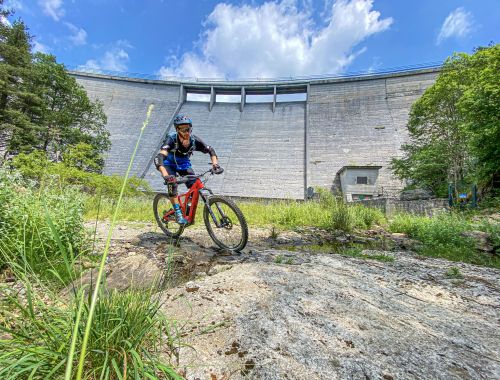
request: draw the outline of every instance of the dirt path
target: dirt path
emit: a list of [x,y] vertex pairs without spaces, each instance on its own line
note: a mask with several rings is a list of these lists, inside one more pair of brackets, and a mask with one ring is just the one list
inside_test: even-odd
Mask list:
[[[146,257],[164,272],[169,257],[173,258],[174,288],[163,291],[164,311],[174,320],[185,345],[178,350],[179,365],[188,379],[439,379],[500,379],[500,271],[471,265],[418,257],[406,251],[374,252],[393,257],[394,261],[382,261],[344,256],[336,254],[314,253],[304,242],[315,240],[313,234],[282,233],[277,239],[271,239],[269,230],[251,230],[249,246],[241,255],[223,256],[213,245],[204,229],[190,229],[177,247],[173,247],[152,225],[126,224],[116,230],[110,263],[111,267],[124,257]],[[449,278],[445,273],[452,267],[458,268],[462,278]],[[104,237],[107,225],[99,224],[99,235]]]

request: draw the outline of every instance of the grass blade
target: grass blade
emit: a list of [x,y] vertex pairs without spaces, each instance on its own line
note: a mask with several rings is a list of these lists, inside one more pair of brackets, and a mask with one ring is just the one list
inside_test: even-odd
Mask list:
[[[93,294],[91,301],[88,318],[86,324],[82,345],[76,379],[81,380],[88,342],[94,312],[99,292],[100,286],[104,271],[104,269],[113,231],[117,218],[118,212],[127,182],[138,147],[144,131],[148,124],[154,106],[151,104],[148,108],[147,115],[142,127],[128,166],[122,186],[109,231],[101,261]],[[72,361],[72,356],[67,359]]]

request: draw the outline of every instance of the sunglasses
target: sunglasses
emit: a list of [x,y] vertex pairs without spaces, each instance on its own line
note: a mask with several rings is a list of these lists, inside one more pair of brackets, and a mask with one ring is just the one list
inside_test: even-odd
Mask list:
[[191,128],[188,126],[189,127],[177,128],[178,132],[185,133],[189,132]]

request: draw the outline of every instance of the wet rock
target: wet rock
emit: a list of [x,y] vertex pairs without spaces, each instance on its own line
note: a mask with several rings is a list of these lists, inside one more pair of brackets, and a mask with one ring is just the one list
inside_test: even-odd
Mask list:
[[366,249],[361,251],[361,255],[370,256],[376,256],[381,257],[379,256],[393,257],[395,256],[394,252],[393,252],[378,250],[377,250]]
[[340,243],[345,243],[349,242],[349,238],[346,235],[343,235],[335,237],[335,240]]

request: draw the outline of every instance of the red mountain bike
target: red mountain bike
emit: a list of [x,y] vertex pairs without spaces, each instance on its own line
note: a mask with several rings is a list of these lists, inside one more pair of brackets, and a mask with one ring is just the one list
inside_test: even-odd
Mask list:
[[194,224],[199,198],[204,202],[203,213],[203,217],[205,225],[210,236],[217,245],[223,249],[234,251],[240,251],[246,246],[248,238],[248,228],[244,215],[235,203],[230,199],[223,196],[215,195],[205,184],[214,172],[211,169],[199,175],[188,175],[177,178],[177,184],[185,183],[189,180],[196,179],[195,183],[191,187],[186,193],[177,196],[184,218],[188,221],[188,225],[179,225],[176,221],[174,210],[169,199],[168,193],[160,193],[155,196],[153,203],[153,207],[155,218],[159,226],[166,235],[173,238],[178,238],[183,232],[186,227]]

